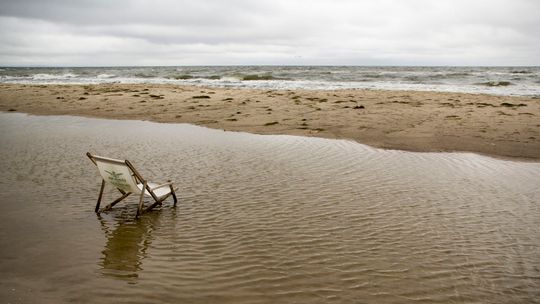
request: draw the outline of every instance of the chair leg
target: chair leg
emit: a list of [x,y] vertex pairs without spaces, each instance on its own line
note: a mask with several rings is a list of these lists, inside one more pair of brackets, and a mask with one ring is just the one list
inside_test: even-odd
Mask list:
[[114,201],[105,207],[100,211],[97,212],[99,213],[110,210],[112,207],[124,199],[132,193],[130,192],[126,193],[125,193],[120,197],[118,198]]
[[145,180],[140,196],[140,198],[138,207],[136,217],[137,218],[142,214],[143,200],[146,189],[147,182]]
[[157,206],[157,205],[161,205],[172,193],[170,193],[160,199],[155,201],[155,203],[154,203],[145,209],[144,212],[145,213],[151,210]]
[[170,188],[174,203],[173,206],[176,206],[177,202],[177,198],[173,187],[174,186],[170,185]]
[[157,201],[159,202],[156,202],[151,205],[144,210],[144,214],[145,213],[150,211],[158,205],[161,205],[162,203],[162,201]]
[[99,195],[96,206],[95,207],[95,212],[98,213],[103,193],[105,185],[105,180],[102,180],[102,182]]

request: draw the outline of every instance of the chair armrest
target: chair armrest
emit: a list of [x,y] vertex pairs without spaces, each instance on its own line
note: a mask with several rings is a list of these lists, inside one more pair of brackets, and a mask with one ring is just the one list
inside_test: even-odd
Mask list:
[[161,184],[157,186],[150,189],[152,191],[153,191],[160,188],[170,186],[172,186],[172,183],[171,182],[167,183]]

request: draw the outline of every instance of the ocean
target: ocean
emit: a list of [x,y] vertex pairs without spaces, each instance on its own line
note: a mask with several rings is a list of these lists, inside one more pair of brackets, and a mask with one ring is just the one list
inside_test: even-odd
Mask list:
[[540,96],[540,67],[389,67],[367,66],[179,66],[177,67],[44,67],[36,68],[6,67],[0,68],[0,83],[47,84],[89,84],[112,83],[138,83],[194,85],[220,87],[270,89],[292,90],[296,89],[319,90],[354,89],[435,91],[448,92],[479,93],[510,96]]

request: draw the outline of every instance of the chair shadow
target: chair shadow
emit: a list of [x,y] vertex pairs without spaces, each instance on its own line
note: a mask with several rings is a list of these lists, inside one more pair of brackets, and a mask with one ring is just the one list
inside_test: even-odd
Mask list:
[[101,273],[105,276],[128,281],[134,282],[138,279],[139,273],[143,268],[143,261],[147,256],[148,249],[153,239],[152,234],[160,225],[160,212],[152,212],[148,213],[136,220],[133,219],[133,215],[129,212],[115,212],[112,217],[108,214],[104,216],[97,215],[107,240],[99,262]]

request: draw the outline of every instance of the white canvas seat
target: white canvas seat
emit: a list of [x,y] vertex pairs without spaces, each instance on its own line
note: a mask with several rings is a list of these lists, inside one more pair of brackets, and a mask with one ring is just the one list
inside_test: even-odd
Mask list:
[[[159,198],[160,198],[171,193],[171,191],[169,187],[160,187],[162,188],[158,188],[153,191],[155,195]],[[152,189],[153,189],[160,185],[156,183],[148,182],[147,185]],[[138,183],[137,186],[140,190],[141,192],[144,187],[144,184],[140,183]],[[147,196],[153,196],[147,191],[146,190],[144,194]]]
[[[97,167],[102,179],[101,189],[95,209],[95,213],[99,213],[110,209],[116,204],[131,194],[134,193],[139,195],[139,204],[136,216],[137,217],[143,213],[152,210],[156,205],[161,205],[164,200],[172,195],[175,206],[177,202],[177,198],[173,186],[171,182],[160,184],[147,181],[142,177],[128,160],[120,160],[93,155],[88,152],[87,155],[90,159]],[[122,196],[117,199],[102,209],[99,209],[105,184],[109,184],[113,186],[121,192]],[[152,197],[155,202],[143,211],[143,199],[144,195]]]

